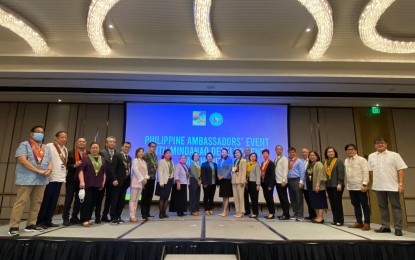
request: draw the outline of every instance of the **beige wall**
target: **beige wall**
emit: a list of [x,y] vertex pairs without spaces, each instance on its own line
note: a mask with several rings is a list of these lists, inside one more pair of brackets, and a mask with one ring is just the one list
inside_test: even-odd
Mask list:
[[[103,148],[106,135],[114,135],[120,143],[123,139],[124,119],[124,105],[98,104],[60,104],[26,103],[0,103],[0,204],[1,208],[0,215],[0,219],[8,219],[15,199],[16,189],[14,183],[14,172],[16,161],[14,157],[16,149],[20,142],[28,139],[30,128],[35,125],[41,125],[45,126],[45,143],[53,141],[55,133],[60,130],[66,130],[68,133],[68,141],[67,145],[68,149],[72,149],[76,138],[82,136],[86,138],[88,142],[93,141],[98,130],[99,142]],[[58,205],[62,205],[65,193],[65,189],[63,186]]]

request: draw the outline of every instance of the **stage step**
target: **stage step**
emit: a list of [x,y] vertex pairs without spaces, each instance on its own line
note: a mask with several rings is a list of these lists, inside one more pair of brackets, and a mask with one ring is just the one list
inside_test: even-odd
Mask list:
[[226,254],[228,255],[218,254],[167,254],[164,259],[167,260],[210,260],[214,259],[217,260],[236,260],[238,259],[236,255]]

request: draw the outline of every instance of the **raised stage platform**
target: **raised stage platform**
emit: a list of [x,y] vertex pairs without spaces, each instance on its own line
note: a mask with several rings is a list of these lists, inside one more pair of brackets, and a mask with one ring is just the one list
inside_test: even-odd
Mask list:
[[[327,224],[315,224],[308,221],[300,222],[292,221],[268,220],[262,217],[257,219],[214,216],[193,216],[177,217],[174,213],[170,213],[170,219],[153,219],[136,223],[127,222],[119,225],[104,223],[85,228],[79,225],[66,227],[50,228],[41,233],[23,232],[24,223],[22,223],[20,237],[8,237],[8,226],[0,226],[0,259],[77,259],[179,259],[181,254],[194,254],[198,256],[191,259],[202,259],[203,256],[212,258],[212,254],[221,255],[219,259],[364,259],[415,259],[415,234],[404,230],[404,236],[398,238],[394,233],[378,234],[372,230],[380,226],[373,223],[371,232],[347,228],[347,224],[354,223],[354,218],[346,218],[345,226],[339,227],[330,225],[331,217],[325,217]],[[57,218],[54,223],[62,224],[62,220]],[[129,220],[125,210],[124,219]]]

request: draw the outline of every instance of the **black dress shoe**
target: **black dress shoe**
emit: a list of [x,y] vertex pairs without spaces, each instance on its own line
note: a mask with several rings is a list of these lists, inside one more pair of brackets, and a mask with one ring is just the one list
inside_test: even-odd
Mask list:
[[159,219],[164,219],[165,218],[164,214],[159,214]]
[[280,216],[277,218],[280,220],[290,220],[290,217],[288,216],[282,216],[284,215]]
[[95,219],[94,223],[99,224],[101,223],[101,219],[97,218],[99,219]]
[[109,220],[107,216],[103,216],[101,219],[101,221],[106,222],[111,222],[110,218]]
[[55,224],[51,222],[44,224],[48,227],[59,227],[59,225],[57,224]]
[[70,220],[70,224],[80,224],[80,220],[76,218],[71,218]]
[[245,212],[244,214],[245,216],[250,215],[250,212]]
[[395,229],[395,236],[403,236],[402,230],[399,229]]
[[373,230],[377,233],[391,233],[391,229],[389,228],[382,227],[378,229]]
[[68,227],[66,226],[70,226],[70,224],[71,224],[69,220],[64,220],[63,222],[63,226]]

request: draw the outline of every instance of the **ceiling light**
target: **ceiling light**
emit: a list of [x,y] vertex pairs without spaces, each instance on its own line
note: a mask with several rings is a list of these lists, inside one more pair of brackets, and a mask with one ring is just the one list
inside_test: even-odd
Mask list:
[[306,32],[310,32],[311,30],[312,29],[308,28],[307,27]]
[[326,51],[330,45],[332,40],[333,34],[333,23],[332,10],[328,1],[326,0],[298,0],[308,11],[313,17],[316,22],[318,30],[317,37],[315,42],[313,46],[309,52],[309,57],[313,59],[317,59],[321,57]]
[[119,2],[119,0],[92,0],[88,13],[87,24],[88,35],[91,42],[93,46],[100,55],[108,55],[111,53],[111,49],[107,43],[104,34],[103,23],[108,13],[115,4]]
[[2,6],[0,6],[0,25],[12,31],[19,36],[25,40],[31,47],[36,54],[42,55],[48,52],[49,48],[44,38],[35,27],[27,22],[25,22],[23,18],[13,12]]
[[115,28],[114,27],[111,23],[108,27],[111,29]]
[[197,35],[202,46],[205,51],[210,57],[215,58],[219,58],[222,54],[216,43],[211,29],[210,18],[211,0],[194,0],[194,21]]
[[58,102],[62,102],[62,100],[60,99],[58,99]]
[[415,42],[394,41],[386,38],[382,36],[377,32],[376,27],[377,23],[381,16],[396,0],[372,0],[365,8],[360,17],[359,22],[359,31],[360,37],[363,43],[368,47],[374,50],[387,53],[415,53]]

